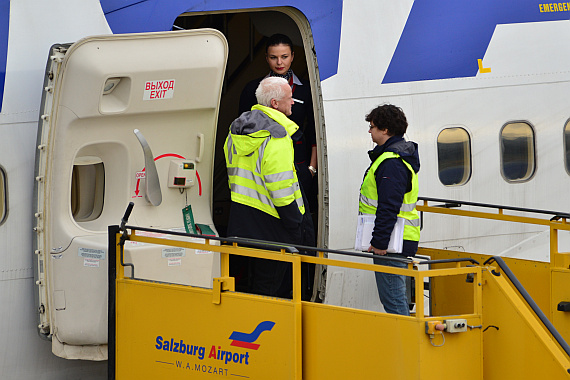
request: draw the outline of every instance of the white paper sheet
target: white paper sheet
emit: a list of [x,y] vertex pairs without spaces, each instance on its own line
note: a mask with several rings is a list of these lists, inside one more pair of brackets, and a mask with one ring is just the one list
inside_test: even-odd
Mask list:
[[[354,250],[367,251],[370,246],[370,242],[372,238],[372,234],[376,215],[364,214],[362,215],[358,215],[357,228],[356,233]],[[405,219],[398,217],[391,235],[387,251],[389,253],[402,253],[403,242],[404,224]]]

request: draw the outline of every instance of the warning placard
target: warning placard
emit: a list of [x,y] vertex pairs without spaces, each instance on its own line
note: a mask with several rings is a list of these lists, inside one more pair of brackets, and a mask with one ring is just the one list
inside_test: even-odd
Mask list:
[[96,259],[94,259],[84,258],[84,266],[87,267],[99,268],[100,266],[100,260]]
[[186,256],[186,250],[185,248],[177,247],[171,247],[169,248],[163,248],[162,251],[162,257],[167,258],[178,257],[182,257]]
[[80,247],[78,250],[78,255],[81,257],[89,259],[104,260],[106,255],[106,251],[101,249],[97,249]]

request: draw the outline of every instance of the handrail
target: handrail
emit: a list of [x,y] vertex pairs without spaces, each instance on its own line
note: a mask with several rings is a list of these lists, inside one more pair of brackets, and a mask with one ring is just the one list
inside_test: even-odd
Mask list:
[[[125,228],[137,231],[141,231],[157,233],[163,233],[172,235],[205,239],[213,240],[222,243],[236,243],[251,246],[257,248],[274,250],[276,249],[282,249],[290,253],[298,253],[302,251],[320,252],[374,259],[375,260],[384,260],[401,262],[407,264],[413,262],[412,259],[402,256],[402,258],[392,257],[386,257],[367,253],[352,251],[346,251],[315,247],[300,245],[293,245],[279,242],[275,242],[260,240],[235,237],[220,237],[173,231],[167,231],[143,227],[126,225]],[[470,262],[479,266],[479,262],[471,258],[454,258],[456,259],[434,260],[427,260],[420,263],[425,264],[450,263],[453,262]]]
[[177,236],[191,237],[218,241],[221,243],[242,243],[257,248],[273,250],[277,249],[292,253],[297,253],[298,251],[295,247],[284,243],[266,241],[242,238],[237,237],[225,238],[215,236],[173,231],[168,231],[150,228],[127,225],[124,228],[136,231],[141,231],[165,234]]
[[[538,306],[527,291],[501,257],[497,256],[493,256],[485,261],[483,265],[487,265],[492,262],[495,261],[507,277],[524,299],[541,321],[568,356],[570,356],[570,347],[541,309]],[[492,273],[496,275],[501,275],[494,272]]]
[[[110,240],[109,257],[113,256],[117,266],[124,266],[121,255],[123,248],[124,241],[128,240],[146,242],[151,244],[181,246],[193,248],[199,245],[205,245],[209,251],[215,251],[225,254],[221,258],[222,278],[226,278],[228,274],[228,255],[243,255],[257,257],[255,252],[244,252],[244,250],[256,246],[264,248],[292,248],[297,255],[279,255],[270,258],[263,253],[268,259],[298,263],[306,262],[330,266],[337,266],[369,271],[393,273],[416,278],[416,284],[422,284],[425,277],[460,275],[480,274],[480,264],[472,258],[463,258],[417,261],[411,258],[399,258],[387,257],[365,253],[344,251],[302,246],[291,247],[277,243],[250,239],[232,238],[226,238],[150,228],[125,225],[122,232],[118,226],[110,226],[109,232],[113,233],[111,227],[115,227],[119,240],[117,244]],[[304,251],[311,251],[334,253],[342,255],[363,257],[373,259],[369,262],[363,263],[339,260],[334,258],[304,254]],[[464,267],[459,265],[455,268],[446,268],[433,272],[421,270],[414,270],[413,265],[470,262],[477,266],[468,265]],[[198,238],[203,242],[197,242],[168,239],[159,238],[136,233],[136,231],[145,231],[165,235]],[[407,263],[408,269],[381,266],[380,260],[392,260]],[[416,286],[415,292],[418,308],[423,311],[423,284],[421,288]],[[240,243],[244,246],[222,244],[218,245],[213,245],[210,240],[218,241],[224,243]],[[144,279],[135,278],[131,275],[130,280],[148,281]],[[110,273],[109,278],[114,279],[116,275]],[[418,314],[416,318],[423,318],[423,314]],[[178,243],[172,244],[175,240]]]
[[554,220],[554,218],[570,218],[570,213],[565,213],[561,212],[544,210],[525,208],[498,205],[481,203],[462,201],[443,199],[438,198],[422,197],[418,197],[418,200],[437,202],[441,202],[444,204],[438,207],[442,207],[448,208],[455,207],[460,207],[463,205],[473,206],[485,208],[491,208],[522,212],[543,214],[554,215],[554,217],[550,220]]

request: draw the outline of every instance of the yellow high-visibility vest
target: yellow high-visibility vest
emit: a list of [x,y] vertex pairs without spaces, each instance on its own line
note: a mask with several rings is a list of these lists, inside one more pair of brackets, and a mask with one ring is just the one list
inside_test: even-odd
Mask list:
[[378,205],[378,197],[375,173],[380,164],[387,159],[396,158],[401,160],[410,172],[412,176],[412,189],[404,195],[403,202],[399,212],[398,217],[404,218],[404,240],[419,241],[420,237],[420,222],[416,207],[418,196],[418,179],[417,175],[409,163],[402,159],[397,153],[391,152],[385,152],[380,155],[370,167],[365,177],[361,186],[359,202],[359,211],[363,214],[371,214],[375,215]]
[[[267,213],[275,217],[280,218],[276,208],[286,206],[293,202],[297,204],[302,215],[306,212],[294,164],[294,151],[291,136],[299,127],[279,111],[258,104],[252,107],[251,117],[259,121],[256,125],[260,125],[273,131],[277,131],[280,137],[274,137],[268,129],[259,129],[247,134],[237,134],[229,133],[224,146],[224,150],[232,201],[252,207]],[[268,127],[267,116],[271,119]]]

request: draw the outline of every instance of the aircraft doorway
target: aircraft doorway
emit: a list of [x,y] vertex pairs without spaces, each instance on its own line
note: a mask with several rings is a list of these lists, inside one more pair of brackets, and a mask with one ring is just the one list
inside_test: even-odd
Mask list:
[[213,192],[213,209],[214,221],[220,234],[224,235],[228,217],[230,199],[223,150],[223,146],[230,124],[239,114],[239,101],[242,90],[253,79],[261,77],[269,71],[265,57],[265,46],[268,36],[275,33],[281,33],[290,37],[294,45],[294,60],[291,68],[298,77],[310,81],[312,93],[318,155],[318,169],[319,184],[316,226],[318,233],[317,242],[319,246],[326,246],[326,231],[322,222],[328,210],[323,201],[323,183],[326,183],[326,163],[323,146],[324,136],[322,105],[314,99],[320,99],[320,84],[316,67],[316,59],[313,53],[307,58],[307,51],[313,52],[311,36],[307,21],[303,18],[307,31],[303,33],[302,28],[288,13],[294,13],[289,9],[277,11],[240,12],[232,13],[209,13],[205,14],[185,13],[176,19],[173,29],[215,28],[225,34],[229,44],[229,55],[218,119],[215,149],[215,162]]
[[[229,45],[229,54],[222,94],[216,134],[212,205],[212,212],[215,225],[221,236],[225,236],[229,217],[230,197],[223,147],[230,125],[239,115],[240,96],[245,86],[251,81],[267,74],[269,70],[265,57],[267,40],[271,35],[278,33],[287,35],[293,42],[294,58],[291,68],[297,77],[310,83],[312,99],[318,162],[318,170],[314,184],[316,188],[313,216],[317,246],[326,247],[328,242],[328,228],[325,222],[328,218],[328,205],[326,201],[327,177],[324,122],[320,84],[314,47],[309,24],[305,17],[297,10],[290,8],[243,12],[205,13],[184,13],[175,20],[173,30],[207,28],[217,29],[225,35]],[[314,288],[321,288],[320,284]]]

